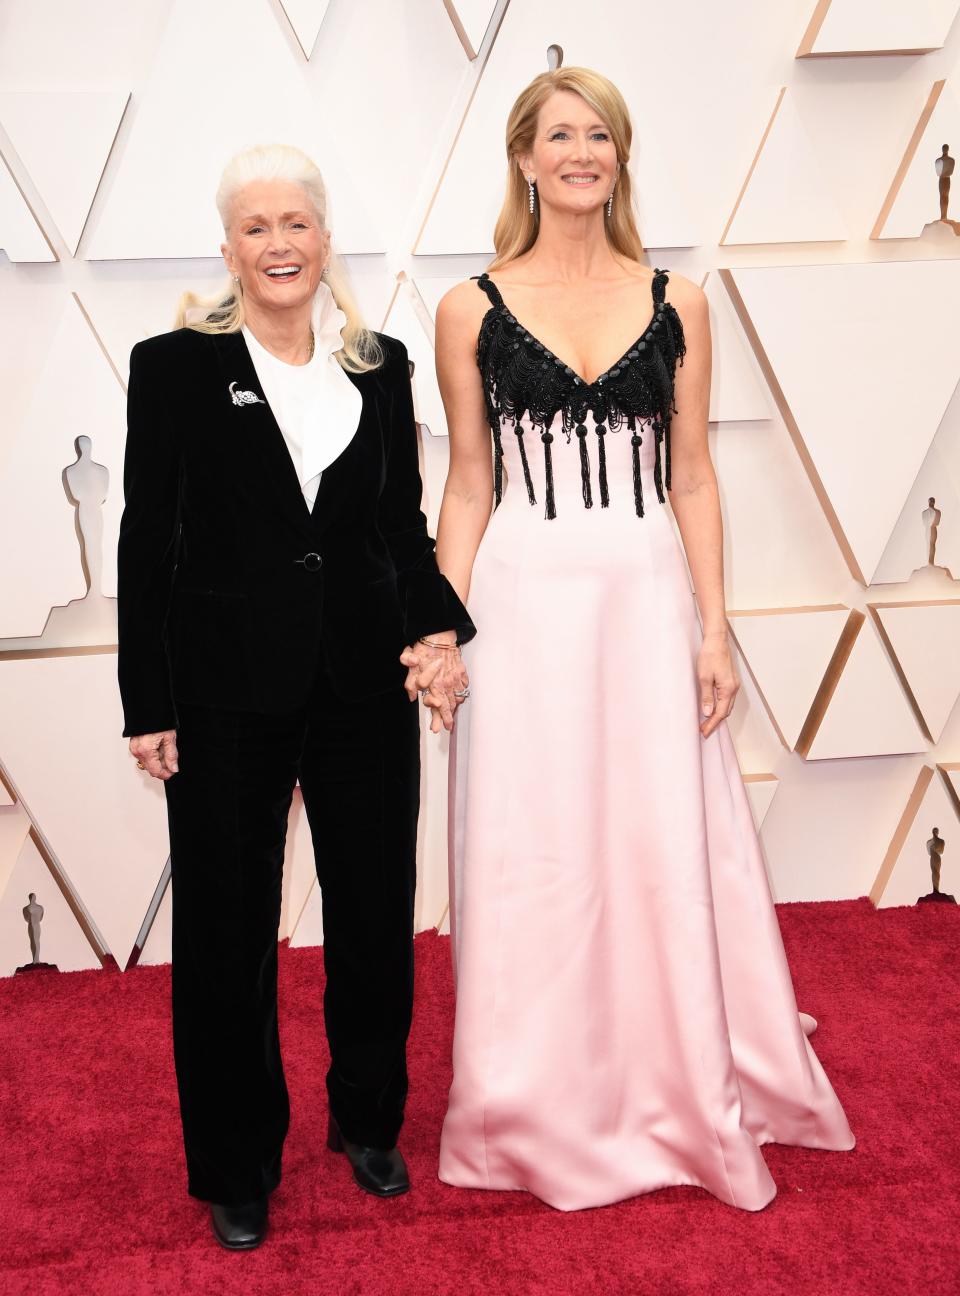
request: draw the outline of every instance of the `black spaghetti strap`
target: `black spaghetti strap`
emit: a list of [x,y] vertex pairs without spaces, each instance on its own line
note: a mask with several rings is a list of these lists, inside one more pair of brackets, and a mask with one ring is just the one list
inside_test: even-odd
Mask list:
[[659,307],[664,304],[666,287],[669,277],[668,271],[659,268],[655,268],[652,283],[652,295],[655,306]]
[[504,302],[498,288],[489,277],[486,272],[478,276],[474,277],[481,288],[494,306],[504,308]]

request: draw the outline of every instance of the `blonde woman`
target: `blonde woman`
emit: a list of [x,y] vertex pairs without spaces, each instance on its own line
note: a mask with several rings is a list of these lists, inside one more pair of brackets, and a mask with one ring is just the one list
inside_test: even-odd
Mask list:
[[465,640],[474,632],[462,605],[437,568],[423,513],[408,365],[403,344],[365,330],[332,254],[323,183],[315,165],[295,148],[250,149],[228,164],[217,195],[231,286],[215,304],[191,301],[178,330],[136,345],[131,358],[124,510],[119,551],[119,673],[129,747],[141,770],[164,781],[169,815],[173,884],[173,1026],[190,1193],[209,1202],[215,1237],[231,1250],[256,1247],[267,1232],[268,1196],[278,1183],[289,1111],[277,1026],[277,937],[287,813],[298,778],[312,834],[323,901],[330,1148],[346,1152],[360,1187],[383,1197],[405,1192],[410,1183],[397,1143],[407,1089],[405,1052],[412,1002],[412,916],[419,781],[418,711],[404,693],[400,651],[413,643],[438,673],[446,651],[422,642],[438,631]]
[[[700,1185],[731,1205],[757,1211],[776,1191],[759,1146],[770,1141],[841,1150],[854,1144],[844,1113],[802,1029],[754,826],[725,721],[738,688],[725,626],[719,493],[706,442],[711,350],[705,295],[688,279],[646,267],[632,212],[629,115],[618,89],[596,72],[570,67],[541,75],[518,97],[507,126],[508,186],[489,272],[447,294],[437,316],[437,368],[449,421],[451,461],[438,530],[438,563],[483,630],[466,654],[473,698],[457,714],[453,804],[453,926],[458,989],[453,1084],[442,1136],[440,1178],[463,1188],[524,1189],[563,1210],[601,1205],[667,1185]],[[664,504],[669,491],[682,551]],[[684,551],[699,607],[691,600]]]

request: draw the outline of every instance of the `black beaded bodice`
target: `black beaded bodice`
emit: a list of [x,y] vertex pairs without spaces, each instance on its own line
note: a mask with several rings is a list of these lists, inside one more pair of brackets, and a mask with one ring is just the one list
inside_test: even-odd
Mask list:
[[483,383],[487,414],[493,437],[496,504],[502,500],[503,478],[502,432],[505,424],[513,424],[530,504],[537,502],[524,442],[523,416],[539,434],[544,447],[546,518],[555,518],[551,428],[559,413],[568,445],[575,434],[578,439],[584,507],[593,507],[593,491],[587,414],[592,416],[597,447],[597,476],[601,508],[609,505],[606,459],[606,436],[626,426],[631,435],[635,511],[643,517],[640,453],[644,426],[655,438],[654,480],[659,502],[664,503],[664,486],[670,489],[670,421],[676,410],[674,399],[675,369],[684,360],[685,346],[681,320],[672,304],[664,301],[668,272],[656,269],[652,283],[654,314],[647,328],[617,362],[589,384],[532,335],[508,310],[497,287],[485,272],[476,281],[492,303],[478,330],[477,359]]

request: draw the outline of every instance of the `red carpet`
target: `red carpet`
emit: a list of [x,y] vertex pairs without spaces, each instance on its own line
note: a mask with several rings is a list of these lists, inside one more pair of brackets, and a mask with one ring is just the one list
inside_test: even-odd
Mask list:
[[412,1098],[402,1143],[414,1178],[414,1192],[391,1203],[371,1199],[352,1186],[345,1161],[324,1149],[325,1114],[320,951],[283,950],[281,962],[281,1029],[294,1112],[282,1185],[273,1199],[271,1236],[258,1253],[234,1255],[219,1250],[209,1235],[206,1208],[185,1196],[170,1045],[167,969],[22,977],[0,981],[0,1093],[2,1097],[3,1166],[0,1175],[0,1292],[28,1296],[69,1293],[81,1296],[190,1296],[419,1293],[622,1293],[664,1296],[873,1296],[959,1293],[960,1148],[956,1109],[960,1024],[960,910],[943,905],[875,912],[867,901],[780,906],[780,917],[801,1006],[821,1022],[813,1039],[859,1139],[854,1153],[829,1153],[777,1147],[764,1149],[780,1195],[755,1216],[721,1205],[700,1189],[671,1188],[605,1209],[561,1215],[525,1194],[470,1193],[445,1187],[436,1178],[438,1139],[448,1085],[452,1006],[448,941],[430,934],[418,938],[418,1009],[411,1047]]

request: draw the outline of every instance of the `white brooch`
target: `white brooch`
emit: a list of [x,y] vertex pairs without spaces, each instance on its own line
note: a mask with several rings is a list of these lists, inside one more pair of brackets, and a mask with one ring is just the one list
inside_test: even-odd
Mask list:
[[252,391],[236,390],[236,381],[230,383],[228,388],[234,405],[239,406],[247,405],[257,403],[266,403]]

